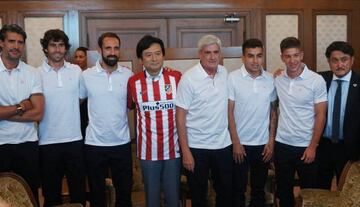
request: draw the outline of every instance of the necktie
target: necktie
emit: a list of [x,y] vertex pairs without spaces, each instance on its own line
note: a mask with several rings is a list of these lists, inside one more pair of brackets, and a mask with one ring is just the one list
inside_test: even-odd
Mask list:
[[341,102],[341,88],[342,81],[340,80],[336,80],[337,84],[337,87],[334,99],[333,113],[332,120],[332,133],[331,138],[333,143],[337,143],[339,141],[340,133],[340,120]]

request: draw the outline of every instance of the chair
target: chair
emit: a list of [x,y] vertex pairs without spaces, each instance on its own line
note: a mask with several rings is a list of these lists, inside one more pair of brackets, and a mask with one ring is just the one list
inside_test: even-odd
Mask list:
[[[38,205],[29,186],[24,179],[20,176],[14,173],[10,172],[4,172],[0,174],[0,204],[11,207],[38,207]],[[78,204],[72,203],[74,204],[64,204],[57,207],[82,207],[82,204]]]
[[37,207],[37,204],[33,195],[30,189],[30,188],[23,178],[18,175],[14,173],[8,172],[2,172],[4,173],[0,173],[0,199],[2,202],[7,204],[12,207]]
[[83,205],[79,203],[67,203],[65,204],[53,206],[54,207],[83,207]]
[[333,191],[320,189],[301,189],[302,205],[304,207],[356,207],[360,206],[360,160],[355,162],[348,162],[345,166],[341,175],[337,191]]

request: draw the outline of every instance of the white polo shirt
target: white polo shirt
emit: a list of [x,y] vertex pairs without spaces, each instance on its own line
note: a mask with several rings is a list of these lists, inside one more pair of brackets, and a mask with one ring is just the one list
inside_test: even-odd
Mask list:
[[86,135],[85,144],[96,146],[113,146],[125,144],[130,142],[130,136],[127,115],[127,84],[128,80],[133,74],[131,70],[125,67],[118,65],[118,68],[109,75],[100,65],[99,61],[97,61],[95,66],[83,72],[80,81],[80,96],[82,99],[87,97],[88,99],[89,124],[86,130]]
[[[0,106],[10,106],[15,105],[21,102],[22,100],[27,99],[32,95],[30,94],[42,93],[42,86],[40,73],[33,67],[28,65],[21,61],[19,62],[18,66],[10,71],[6,69],[0,56]],[[29,141],[37,141],[38,139],[36,128],[34,122],[15,122],[4,120],[0,120],[0,145],[5,144],[16,144],[23,143]]]
[[299,147],[307,147],[310,143],[312,137],[315,118],[315,104],[327,101],[327,93],[326,84],[323,78],[318,74],[310,70],[305,65],[303,72],[298,77],[291,79],[284,73],[275,79],[275,85],[280,102],[280,109],[279,120],[276,138],[276,141],[289,145]]
[[186,119],[186,124],[188,139],[188,144],[190,148],[207,149],[221,149],[230,145],[231,141],[228,130],[228,121],[227,112],[228,100],[227,77],[227,70],[222,66],[220,64],[213,79],[204,70],[200,62],[183,75],[178,86],[177,95],[175,102],[177,106],[187,110]]
[[59,143],[63,143],[81,140],[82,138],[80,127],[79,96],[79,82],[81,74],[81,69],[76,65],[66,62],[65,62],[63,67],[56,72],[45,60],[39,69],[41,71],[43,83],[45,102],[45,109],[43,118],[39,126],[39,144],[43,145]]
[[254,146],[267,144],[269,137],[269,131],[270,103],[276,100],[276,92],[272,75],[263,70],[260,76],[252,78],[243,65],[240,69],[234,71],[229,74],[228,82],[229,94],[229,99],[235,102],[234,109],[234,115],[237,133],[240,139],[240,144],[245,145]]

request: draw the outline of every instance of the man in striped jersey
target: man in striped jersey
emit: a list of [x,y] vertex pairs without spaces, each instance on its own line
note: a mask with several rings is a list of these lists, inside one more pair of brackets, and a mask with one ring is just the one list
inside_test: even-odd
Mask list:
[[146,207],[156,207],[160,206],[160,188],[162,187],[164,191],[166,206],[173,207],[179,206],[179,199],[180,167],[181,165],[177,134],[175,124],[175,109],[174,100],[176,96],[176,89],[181,76],[181,72],[169,70],[163,67],[165,51],[163,41],[158,38],[146,35],[138,42],[136,51],[137,55],[144,67],[143,71],[131,77],[128,82],[128,104],[130,108],[134,102],[137,110],[137,128],[138,132],[137,143],[137,155],[140,160],[145,187],[146,199]]

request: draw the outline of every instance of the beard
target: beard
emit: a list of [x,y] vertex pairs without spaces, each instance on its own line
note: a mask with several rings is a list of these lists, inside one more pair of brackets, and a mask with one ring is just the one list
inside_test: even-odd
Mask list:
[[107,55],[109,56],[104,57],[106,56],[102,56],[102,58],[103,62],[109,66],[113,67],[113,66],[117,65],[117,63],[119,58],[115,55]]

